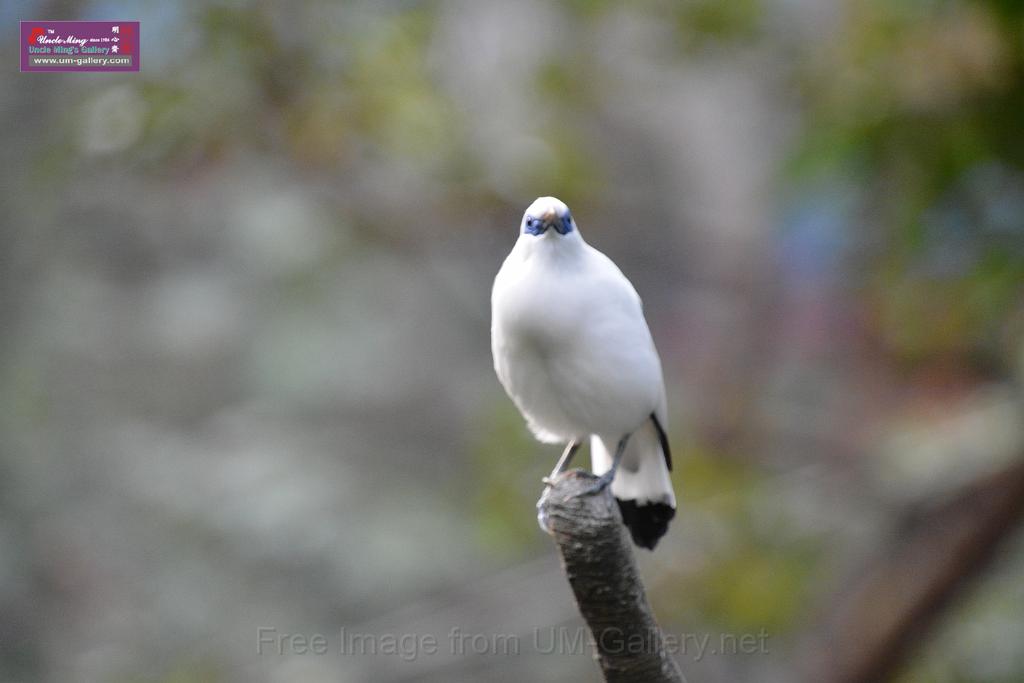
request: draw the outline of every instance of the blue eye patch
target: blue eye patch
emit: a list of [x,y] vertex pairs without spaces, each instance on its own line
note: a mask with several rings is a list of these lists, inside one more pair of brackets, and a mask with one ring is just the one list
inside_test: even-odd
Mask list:
[[547,226],[539,219],[528,216],[526,216],[524,222],[524,230],[528,233],[537,236],[542,235],[547,230]]
[[548,228],[554,228],[559,234],[564,235],[570,233],[573,229],[573,224],[571,214],[567,214],[551,222],[546,222],[540,219],[527,215],[524,219],[524,232],[536,236],[544,234]]

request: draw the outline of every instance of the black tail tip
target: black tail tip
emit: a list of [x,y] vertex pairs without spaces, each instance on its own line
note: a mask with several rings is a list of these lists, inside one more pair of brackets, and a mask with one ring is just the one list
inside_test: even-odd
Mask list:
[[657,502],[638,504],[636,500],[624,500],[616,499],[625,525],[629,530],[635,544],[646,549],[653,550],[659,540],[667,531],[669,523],[675,515],[675,509],[668,504]]

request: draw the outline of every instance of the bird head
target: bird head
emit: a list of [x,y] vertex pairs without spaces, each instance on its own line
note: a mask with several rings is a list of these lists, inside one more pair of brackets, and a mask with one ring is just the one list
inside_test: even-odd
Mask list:
[[522,220],[521,229],[521,234],[541,237],[549,233],[556,236],[564,236],[573,232],[576,228],[575,223],[566,204],[554,197],[547,196],[536,199],[525,212]]

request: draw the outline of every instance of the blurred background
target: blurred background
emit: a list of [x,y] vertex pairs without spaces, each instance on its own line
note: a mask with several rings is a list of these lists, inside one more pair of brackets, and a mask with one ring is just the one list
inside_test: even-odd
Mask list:
[[[551,542],[536,526],[534,504],[559,449],[535,443],[493,374],[489,350],[490,282],[516,238],[522,210],[538,195],[554,194],[569,203],[587,241],[613,257],[639,290],[666,371],[680,513],[655,553],[637,553],[653,606],[666,631],[709,639],[708,650],[676,653],[689,681],[866,681],[1015,683],[1024,680],[1024,538],[1019,531],[1024,453],[1024,8],[1009,0],[744,0],[332,2],[4,2],[0,119],[0,679],[13,682],[598,681],[589,649],[548,654],[552,632],[574,633],[581,624]],[[132,74],[18,74],[15,22],[32,19],[141,20],[142,70]],[[436,636],[437,653],[342,653],[341,630],[380,637]],[[301,654],[280,641],[258,649],[258,631],[327,636],[327,654]],[[718,645],[747,634],[764,644],[747,651]],[[495,636],[516,637],[520,651],[503,651]],[[452,647],[453,628],[473,638]]]

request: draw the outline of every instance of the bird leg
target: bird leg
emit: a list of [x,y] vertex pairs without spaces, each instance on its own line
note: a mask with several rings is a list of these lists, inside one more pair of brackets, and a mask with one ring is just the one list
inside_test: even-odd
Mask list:
[[607,471],[598,477],[596,482],[590,487],[583,491],[581,495],[593,495],[599,493],[609,486],[612,482],[623,457],[625,449],[631,434],[626,434],[619,442],[616,449],[611,466]]
[[582,440],[571,440],[567,445],[551,474],[541,479],[545,485],[545,489],[537,503],[538,517],[538,522],[542,530],[547,533],[551,533],[546,514],[544,511],[546,502],[549,496],[556,477],[567,469],[573,457],[582,444]]
[[571,440],[567,445],[551,474],[543,478],[542,481],[545,485],[549,486],[553,485],[553,482],[556,477],[567,469],[572,459],[582,444],[581,440]]

